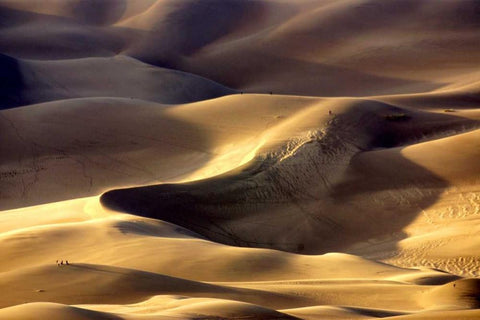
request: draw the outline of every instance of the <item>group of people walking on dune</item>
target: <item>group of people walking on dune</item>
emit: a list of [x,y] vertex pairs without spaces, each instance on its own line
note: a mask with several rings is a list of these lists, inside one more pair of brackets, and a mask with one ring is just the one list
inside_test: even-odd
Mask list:
[[66,265],[70,265],[68,261],[69,260],[65,260],[65,264],[63,260],[56,260],[57,266]]

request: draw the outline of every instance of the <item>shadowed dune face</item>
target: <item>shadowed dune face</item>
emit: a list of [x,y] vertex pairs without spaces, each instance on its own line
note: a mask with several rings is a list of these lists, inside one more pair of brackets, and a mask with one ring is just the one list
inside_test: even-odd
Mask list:
[[[21,12],[27,12],[31,14],[30,18],[35,14],[41,14],[59,17],[66,19],[71,19],[80,23],[88,25],[110,25],[116,22],[123,17],[125,13],[130,1],[126,0],[106,0],[102,1],[88,0],[31,0],[27,1],[1,0],[0,6]],[[23,22],[26,23],[25,19]]]
[[5,20],[0,32],[0,51],[16,57],[33,59],[74,58],[97,56],[110,56],[120,53],[132,56],[146,62],[197,74],[241,90],[290,94],[333,96],[359,96],[401,93],[424,92],[455,82],[459,77],[470,73],[480,61],[478,38],[478,3],[474,1],[450,1],[439,6],[431,1],[368,1],[357,3],[351,1],[329,2],[305,2],[216,0],[200,1],[143,1],[139,3],[126,0],[92,1],[73,1],[55,5],[61,9],[51,12],[39,8],[34,10],[12,2],[4,0],[0,5],[0,14]]
[[80,21],[84,23],[96,25],[109,25],[117,22],[124,14],[128,4],[128,0],[105,0],[101,1],[91,0],[77,0],[72,7],[72,16]]
[[463,308],[480,309],[480,279],[459,279],[459,280],[442,285],[437,288],[425,296],[422,302],[427,306],[437,305],[440,304],[462,306]]
[[[429,116],[429,122],[423,120],[425,115],[420,112],[413,112],[373,101],[353,102],[348,112],[336,116],[322,133],[313,134],[307,142],[299,146],[288,156],[275,151],[259,156],[246,167],[221,176],[202,181],[175,185],[162,185],[110,191],[102,195],[101,200],[105,206],[120,211],[169,221],[195,231],[215,241],[233,245],[274,248],[288,251],[314,254],[347,249],[356,243],[373,238],[393,236],[398,240],[402,238],[402,229],[418,215],[419,211],[433,204],[449,185],[447,181],[403,157],[400,148],[371,151],[380,147],[393,147],[419,140],[430,134],[452,129],[452,123],[457,122],[458,129],[479,126],[477,122],[445,115]],[[391,115],[401,115],[397,119]],[[367,221],[377,221],[373,225]]]
[[414,95],[410,96],[408,95],[404,96],[400,95],[397,96],[385,97],[385,101],[391,103],[398,105],[407,105],[413,108],[425,109],[442,108],[447,111],[450,108],[463,109],[476,108],[480,103],[480,95],[479,93],[480,85],[464,92],[442,92],[425,95]]
[[24,87],[24,83],[20,65],[19,65],[18,61],[8,56],[1,54],[0,55],[0,110],[8,108],[19,105],[22,100],[22,94]]
[[[234,88],[243,88],[249,92],[269,92],[329,97],[340,96],[365,96],[381,94],[392,94],[408,92],[422,92],[436,89],[445,85],[431,81],[419,81],[378,75],[338,66],[280,56],[275,53],[268,52],[256,53],[250,49],[246,48],[242,55],[246,55],[247,59],[236,55],[240,52],[238,48],[232,48],[230,52],[222,52],[217,55],[213,52],[211,56],[201,58],[201,63],[185,67],[186,70],[191,70],[195,73],[202,74]],[[219,55],[229,56],[236,62],[229,66],[227,73],[223,68],[217,68],[216,64],[225,58]]]
[[[124,35],[119,34],[108,31],[106,27],[82,23],[81,21],[73,18],[66,12],[62,15],[57,15],[48,11],[43,13],[41,9],[37,12],[32,12],[16,8],[16,3],[11,7],[7,4],[0,3],[0,52],[19,58],[47,60],[48,59],[66,59],[105,56],[112,56],[121,51],[125,44]],[[30,2],[22,1],[18,4],[30,4]],[[49,8],[41,3],[37,6]],[[80,6],[84,1],[77,1]],[[98,5],[104,2],[95,1]],[[60,8],[63,4],[57,4]],[[65,10],[70,11],[71,7]]]
[[207,79],[195,75],[169,69],[161,68],[146,64],[132,58],[124,56],[119,56],[107,58],[90,58],[53,61],[16,60],[7,56],[3,56],[2,60],[6,71],[5,76],[5,84],[1,89],[5,98],[5,107],[14,107],[51,101],[78,98],[113,97],[132,98],[168,104],[178,104],[210,99],[230,94],[236,93],[236,91]]
[[[12,272],[9,277],[1,277],[0,284],[5,288],[17,287],[17,292],[0,303],[0,307],[4,308],[19,303],[18,299],[24,296],[32,301],[53,300],[59,303],[72,304],[119,304],[133,303],[143,301],[155,295],[163,295],[188,293],[190,297],[202,297],[220,299],[237,300],[248,303],[261,303],[269,308],[278,308],[282,305],[289,305],[295,307],[305,305],[305,299],[286,294],[265,291],[254,289],[228,286],[188,280],[164,275],[137,270],[99,265],[85,264],[72,264],[67,267],[47,266],[26,269],[19,272]],[[70,278],[75,278],[80,290],[62,296],[58,295],[58,291],[67,289]],[[23,273],[36,280],[32,283],[22,283],[18,281]],[[33,285],[46,288],[43,296],[38,296],[37,292],[30,290]],[[48,273],[56,275],[57,282],[48,282]],[[96,284],[87,286],[88,282]]]
[[[218,81],[251,90],[264,90],[269,87],[271,91],[285,93],[333,95],[370,95],[374,90],[374,84],[389,93],[424,92],[432,89],[432,85],[450,82],[452,77],[470,73],[479,60],[478,29],[476,25],[478,21],[478,4],[472,1],[450,1],[444,6],[438,6],[432,1],[402,1],[366,1],[359,3],[352,1],[340,1],[330,5],[310,8],[271,28],[234,41],[210,46],[188,60],[187,70],[194,70]],[[331,81],[320,81],[310,76],[309,68],[320,74],[330,74],[334,71]],[[219,63],[233,66],[232,72],[215,73],[213,66]],[[269,71],[277,76],[269,78],[263,75],[265,65],[269,65]],[[352,75],[369,80],[352,85]],[[287,80],[295,78],[298,85],[294,86]],[[337,84],[332,94],[331,82]],[[398,81],[389,85],[385,80]],[[282,72],[276,71],[276,63]],[[247,69],[248,73],[238,72]],[[347,88],[354,91],[347,93]]]
[[[180,65],[183,57],[192,55],[198,50],[233,32],[237,32],[242,29],[244,22],[260,19],[264,6],[263,1],[215,0],[198,1],[186,0],[179,1],[165,1],[159,2],[140,15],[120,24],[121,28],[135,29],[139,23],[141,29],[146,28],[145,34],[124,53],[156,65],[171,67]],[[159,41],[162,45],[158,46],[154,43]],[[144,26],[145,20],[151,23]]]
[[4,209],[68,199],[74,197],[96,195],[110,188],[199,179],[228,171],[249,161],[264,141],[270,127],[283,123],[316,101],[316,98],[233,95],[191,104],[168,106],[136,99],[104,98],[71,99],[6,110],[0,115],[0,127],[6,139],[0,141],[0,148],[3,152],[3,161],[0,167],[1,172],[0,187],[2,200],[0,204]]

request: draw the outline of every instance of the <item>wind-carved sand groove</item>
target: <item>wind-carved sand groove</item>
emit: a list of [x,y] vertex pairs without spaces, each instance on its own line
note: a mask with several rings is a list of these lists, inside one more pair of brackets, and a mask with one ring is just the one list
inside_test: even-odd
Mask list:
[[[319,179],[320,183],[315,183],[315,188],[322,190],[328,190],[330,185],[338,175],[338,171],[331,168],[346,167],[352,155],[358,152],[358,148],[341,139],[337,135],[331,133],[337,120],[333,119],[328,122],[328,128],[324,130],[303,132],[303,136],[288,141],[278,149],[259,155],[248,168],[244,170],[236,177],[222,179],[218,182],[211,180],[212,186],[207,182],[208,189],[203,192],[206,196],[201,201],[189,199],[191,203],[205,203],[207,209],[210,205],[213,211],[227,211],[226,219],[231,218],[233,214],[241,219],[249,219],[247,212],[261,212],[266,207],[272,206],[278,208],[290,202],[294,198],[294,206],[302,215],[308,218],[312,215],[307,208],[303,208],[301,201],[315,199],[317,190],[313,190],[311,194],[305,194],[305,189],[297,186],[310,180],[312,176]],[[260,246],[271,246],[275,241],[270,242],[254,239],[242,239],[241,232],[232,230],[230,226],[218,224],[214,217],[210,217],[207,212],[207,221],[219,229],[214,231],[225,242],[232,242],[237,245]],[[116,203],[108,201],[111,196],[115,197],[116,191],[111,191],[102,196],[102,202],[108,206],[118,208]],[[181,193],[179,200],[175,194],[169,195],[167,190],[166,200],[173,198],[172,207],[183,203]],[[284,249],[296,251],[298,247],[303,250],[300,244],[292,243],[286,243]],[[246,222],[252,224],[264,225],[268,231],[268,222],[262,222],[262,218]],[[335,224],[326,217],[324,222]],[[204,229],[200,226],[191,226],[195,231],[198,227]],[[210,235],[209,227],[204,230]],[[225,190],[216,183],[225,186]],[[157,194],[151,194],[154,199]],[[144,214],[136,211],[135,213]]]
[[[285,124],[281,124],[269,133],[274,145],[265,147],[250,164],[219,177],[180,185],[162,185],[110,191],[101,196],[101,201],[107,207],[144,216],[163,219],[186,227],[217,241],[236,245],[273,248],[294,252],[319,253],[327,251],[344,250],[358,241],[385,236],[401,231],[398,224],[390,225],[388,220],[395,217],[399,224],[407,224],[417,215],[419,202],[425,207],[434,202],[448,186],[447,182],[403,158],[396,149],[386,149],[373,152],[385,158],[385,162],[374,164],[383,175],[376,177],[368,174],[371,166],[368,151],[379,147],[400,145],[428,137],[430,129],[435,136],[441,133],[443,115],[431,128],[413,120],[391,121],[387,115],[407,112],[396,107],[373,101],[347,100],[338,104],[338,110],[346,110],[342,114],[327,116],[321,129],[303,131],[300,136],[279,144],[274,137],[275,132],[283,134],[298,121],[319,117],[326,112],[324,103],[311,107]],[[382,228],[365,226],[364,221],[375,215]],[[460,130],[466,126],[476,127],[476,121],[463,120],[457,124]],[[393,181],[388,181],[387,176],[395,177],[395,191],[391,191]],[[339,231],[345,234],[340,245],[336,235]],[[422,113],[412,113],[408,117],[423,117]],[[411,132],[405,136],[402,127],[407,127]],[[356,235],[349,241],[348,234]],[[399,178],[397,171],[403,172]],[[355,199],[354,204],[347,204]]]

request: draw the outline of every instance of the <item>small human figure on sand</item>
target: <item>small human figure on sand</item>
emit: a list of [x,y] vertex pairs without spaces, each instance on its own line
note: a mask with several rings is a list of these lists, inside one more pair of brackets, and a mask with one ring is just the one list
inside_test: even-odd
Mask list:
[[57,266],[59,266],[59,261],[57,259],[56,262]]
[[69,265],[69,263],[67,259],[66,261],[66,265]]
[[63,260],[61,260],[60,265],[63,265],[64,264]]
[[332,115],[332,111],[330,109],[329,111],[329,115]]

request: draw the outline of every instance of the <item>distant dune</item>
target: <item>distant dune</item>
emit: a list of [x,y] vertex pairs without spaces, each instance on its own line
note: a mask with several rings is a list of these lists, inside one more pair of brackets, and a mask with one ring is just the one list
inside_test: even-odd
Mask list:
[[475,0],[297,0],[0,0],[0,211],[0,319],[312,319],[480,319],[480,106],[480,3]]
[[91,58],[51,61],[16,60],[3,55],[2,62],[7,71],[8,79],[14,78],[14,83],[9,80],[2,93],[5,103],[0,107],[7,108],[57,100],[76,98],[111,97],[133,98],[168,104],[192,102],[202,100],[210,99],[229,94],[235,93],[235,91],[207,79],[183,72],[151,66],[140,62],[132,58],[121,56],[109,58]]

